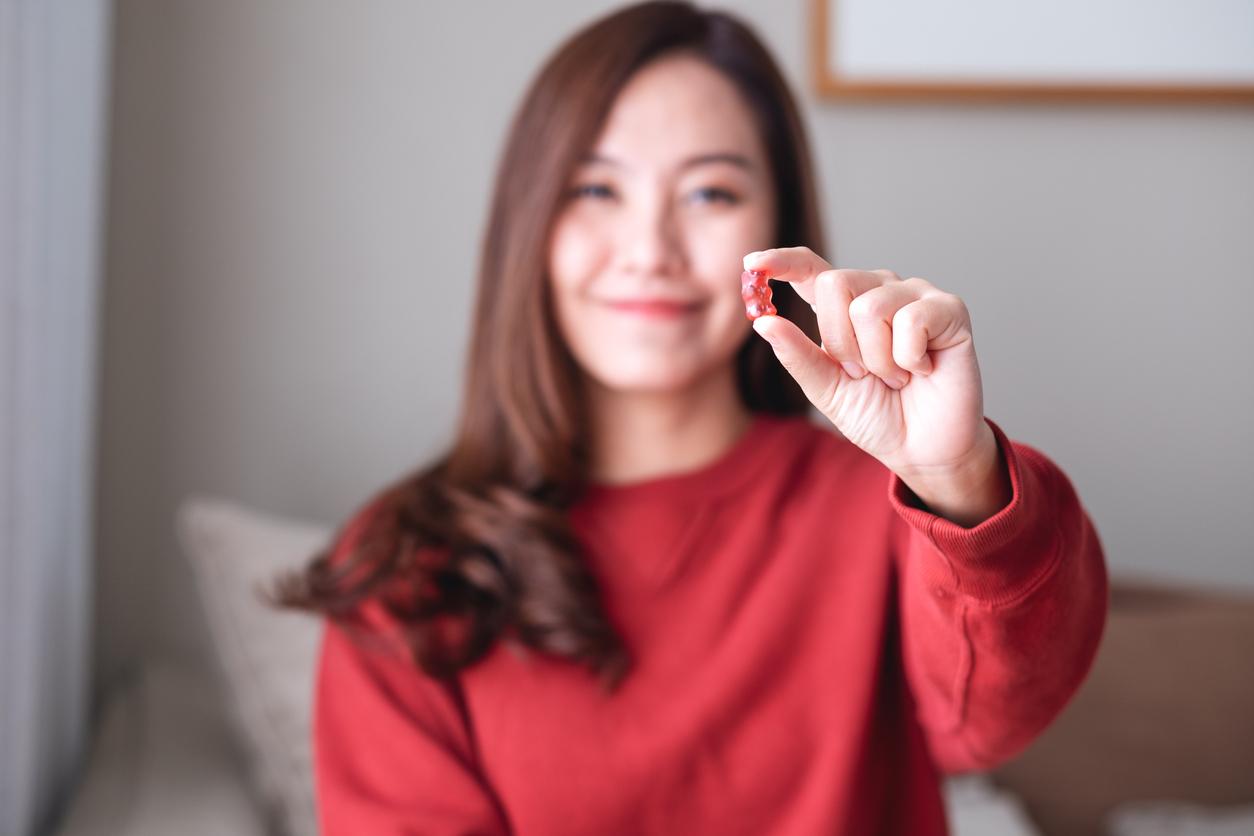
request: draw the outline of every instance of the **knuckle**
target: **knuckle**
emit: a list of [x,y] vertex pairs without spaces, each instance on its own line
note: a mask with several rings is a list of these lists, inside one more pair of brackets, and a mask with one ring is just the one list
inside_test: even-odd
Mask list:
[[909,330],[918,327],[922,322],[921,312],[916,305],[908,305],[901,308],[894,314],[892,323],[894,330],[899,329],[905,329]]
[[964,321],[969,321],[969,312],[963,299],[957,295],[952,293],[944,293],[944,302],[952,309],[957,317]]
[[825,331],[822,335],[821,341],[824,351],[833,356],[839,356],[845,353],[847,342],[838,334]]
[[900,276],[892,270],[885,268],[881,268],[871,271],[872,272],[884,277],[890,281],[901,281]]
[[888,313],[888,305],[890,301],[885,294],[876,292],[878,288],[866,292],[855,297],[850,305],[850,317],[862,320],[874,320],[882,318]]
[[873,318],[870,305],[870,301],[867,297],[867,294],[863,294],[854,298],[849,307],[849,315],[852,320],[862,321]]
[[851,295],[850,291],[851,285],[848,273],[841,269],[830,269],[820,272],[816,277],[816,285],[825,296],[835,299],[840,298],[847,298]]

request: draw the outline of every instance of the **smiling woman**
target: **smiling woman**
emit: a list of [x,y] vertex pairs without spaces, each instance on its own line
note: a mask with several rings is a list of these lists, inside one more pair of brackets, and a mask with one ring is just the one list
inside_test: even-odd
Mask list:
[[[750,109],[732,81],[694,53],[680,51],[654,61],[637,73],[620,93],[591,154],[575,170],[568,199],[557,216],[550,251],[550,275],[560,332],[589,381],[590,408],[603,414],[624,408],[613,392],[680,391],[706,402],[712,413],[744,412],[731,361],[748,333],[732,277],[739,275],[742,253],[774,246],[775,196],[767,153]],[[705,376],[701,388],[693,386],[698,376]]]
[[[280,603],[326,614],[317,681],[314,739],[319,818],[324,834],[472,833],[495,834],[945,834],[938,774],[990,767],[1018,752],[1063,708],[1092,661],[1105,617],[1106,573],[1097,535],[1065,475],[1043,454],[1011,439],[983,415],[968,316],[957,297],[886,271],[835,270],[824,259],[808,151],[795,104],[770,56],[749,29],[731,15],[659,1],[626,8],[577,33],[548,61],[528,91],[505,144],[484,239],[461,424],[448,454],[369,498],[307,570],[279,585]],[[746,269],[790,284],[750,325],[739,279]],[[839,368],[864,361],[855,378]],[[811,423],[811,405],[831,421]]]
[[[734,357],[748,333],[734,279],[743,253],[775,246],[776,196],[768,154],[749,104],[731,79],[691,50],[680,49],[652,61],[633,76],[620,93],[593,148],[575,170],[570,191],[555,220],[548,264],[560,334],[579,365],[593,436],[592,476],[598,480],[629,481],[696,464],[713,456],[728,442],[727,428],[742,432],[750,414],[738,390]],[[649,422],[655,453],[647,457],[616,442],[633,435],[628,422]],[[642,393],[664,393],[670,405],[665,414],[638,408]],[[687,439],[675,431],[687,424]]]

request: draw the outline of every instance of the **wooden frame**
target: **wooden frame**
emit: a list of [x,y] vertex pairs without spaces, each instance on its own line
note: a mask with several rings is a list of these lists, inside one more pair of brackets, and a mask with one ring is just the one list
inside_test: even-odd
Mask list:
[[[813,83],[819,96],[849,100],[950,99],[1036,101],[1122,101],[1129,102],[1254,104],[1254,70],[1250,71],[1248,79],[1226,83],[1196,83],[1192,82],[1140,84],[1096,80],[1092,82],[1060,81],[996,81],[984,82],[929,80],[926,73],[914,78],[843,78],[833,70],[834,45],[829,42],[833,24],[841,13],[836,4],[856,0],[811,0],[811,51]],[[1250,60],[1254,65],[1254,48]]]

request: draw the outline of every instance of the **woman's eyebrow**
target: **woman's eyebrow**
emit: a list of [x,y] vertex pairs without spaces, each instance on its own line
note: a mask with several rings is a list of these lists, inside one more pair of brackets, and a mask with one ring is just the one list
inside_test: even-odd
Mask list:
[[[754,167],[752,162],[744,155],[732,152],[712,152],[689,157],[680,163],[679,170],[684,170],[701,165],[720,163],[730,164],[748,171],[752,171]],[[622,168],[626,167],[622,162],[614,158],[598,153],[590,153],[583,156],[580,162],[584,164],[605,164]]]
[[720,163],[727,163],[749,171],[753,170],[753,163],[744,155],[728,152],[717,152],[698,155],[685,160],[680,166],[681,170],[705,164]]

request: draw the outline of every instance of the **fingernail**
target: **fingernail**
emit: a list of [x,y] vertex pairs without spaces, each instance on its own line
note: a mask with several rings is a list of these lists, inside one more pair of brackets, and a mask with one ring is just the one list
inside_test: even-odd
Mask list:
[[895,379],[887,381],[887,385],[896,390],[899,390],[905,387],[908,382],[908,377],[903,379]]
[[841,364],[843,369],[852,377],[859,380],[866,372],[860,364],[850,361],[842,361]]

